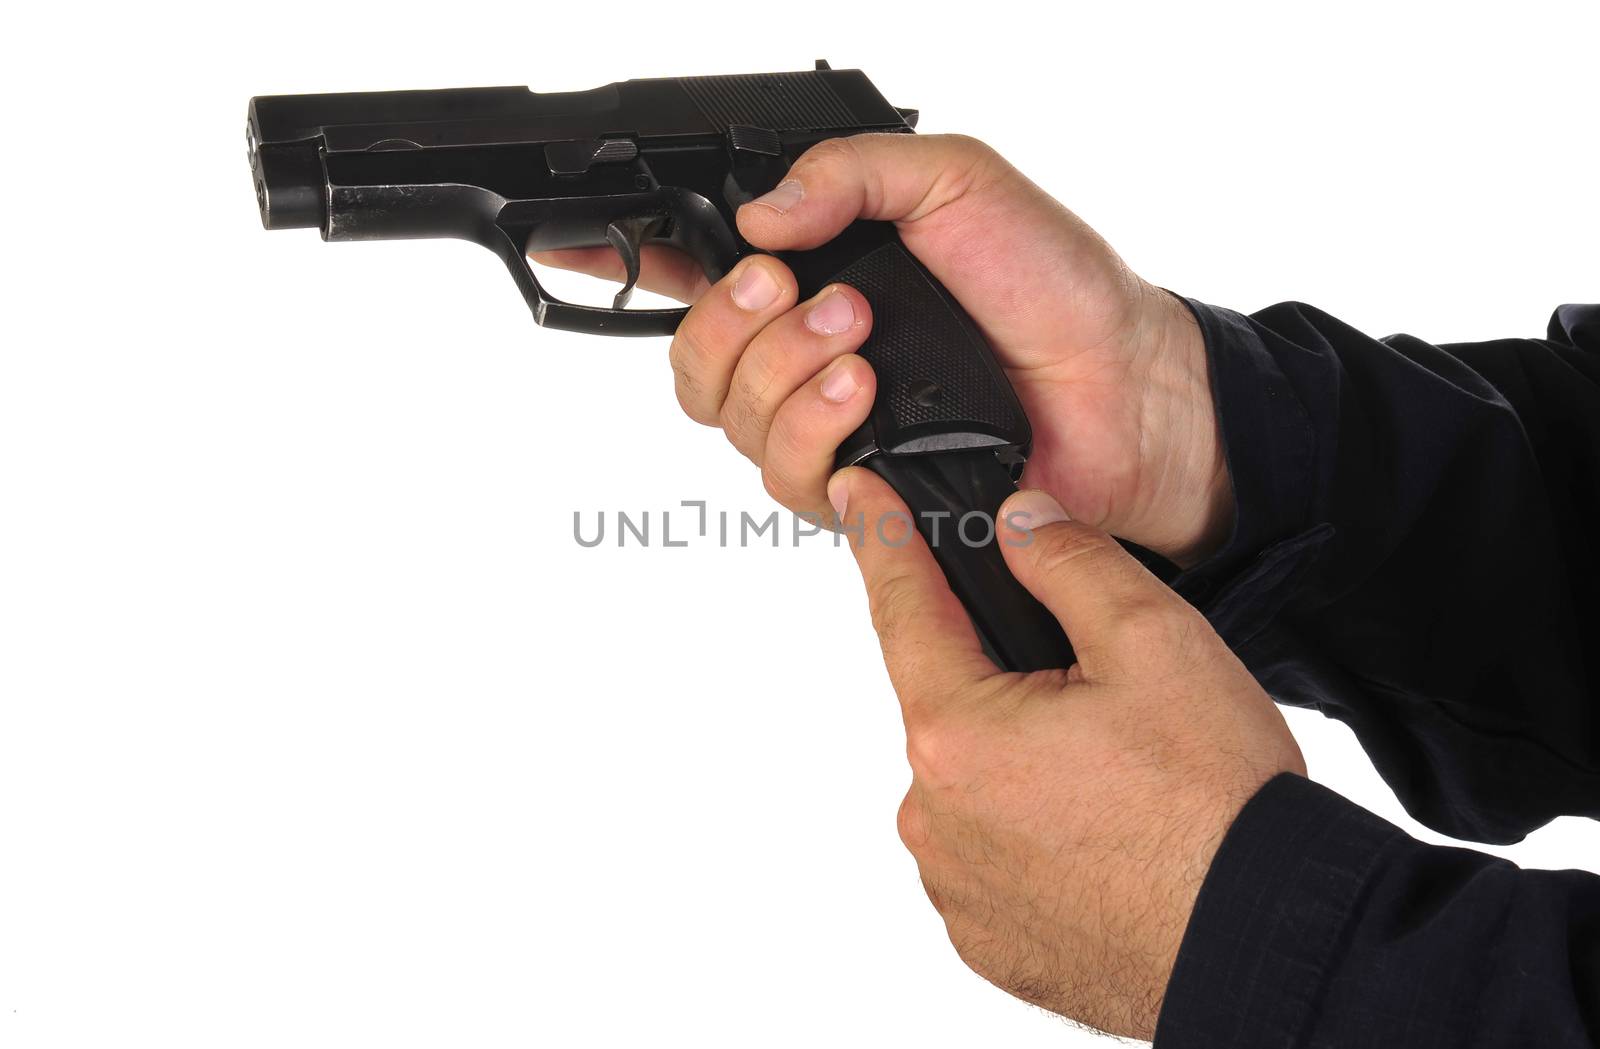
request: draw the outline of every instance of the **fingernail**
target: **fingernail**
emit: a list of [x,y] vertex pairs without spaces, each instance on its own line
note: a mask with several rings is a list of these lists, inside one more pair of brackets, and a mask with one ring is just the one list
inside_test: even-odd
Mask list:
[[805,325],[818,334],[829,335],[841,333],[852,327],[855,321],[855,313],[849,297],[835,290],[810,309],[805,318]]
[[853,377],[850,367],[845,364],[845,358],[840,357],[829,365],[821,380],[820,392],[826,400],[836,403],[843,403],[849,400],[861,387]]
[[842,521],[847,507],[847,484],[840,475],[836,474],[829,481],[827,487],[827,494],[830,502],[834,509],[837,520]]
[[803,189],[800,183],[794,180],[785,180],[773,190],[755,199],[751,203],[766,206],[783,215],[799,204],[803,196]]
[[1015,494],[1007,500],[1002,508],[1002,520],[1008,525],[1022,529],[1036,529],[1071,519],[1056,499],[1041,490],[1029,489]]
[[767,271],[765,266],[755,263],[748,263],[733,287],[732,296],[736,304],[746,311],[758,311],[766,308],[774,302],[780,293],[779,285]]

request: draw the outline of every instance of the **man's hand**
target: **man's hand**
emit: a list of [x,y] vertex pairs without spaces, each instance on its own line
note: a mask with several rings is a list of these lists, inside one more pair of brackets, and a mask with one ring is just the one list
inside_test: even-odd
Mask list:
[[1028,527],[1026,535],[1001,525],[1000,540],[1012,572],[1062,622],[1080,657],[1073,669],[1027,675],[998,672],[983,654],[969,621],[895,494],[872,473],[856,467],[837,474],[828,490],[846,523],[865,526],[854,546],[892,682],[901,700],[913,781],[899,814],[899,829],[959,954],[976,972],[1018,997],[1112,1033],[1150,1038],[1196,894],[1222,837],[1243,804],[1271,777],[1283,771],[1305,774],[1302,756],[1277,708],[1199,614],[1153,577],[1103,532],[1065,519],[1058,503],[1040,491],[1022,491],[1002,508],[1002,519]]
[[[1197,327],[1183,304],[1137,277],[1095,232],[979,141],[958,137],[878,134],[826,141],[801,156],[779,188],[738,212],[740,232],[765,250],[807,249],[826,243],[857,218],[893,220],[907,246],[968,310],[996,350],[1033,424],[1034,448],[1024,481],[1058,497],[1074,517],[1139,543],[1187,566],[1219,546],[1231,525],[1232,499],[1214,416],[1204,350]],[[645,251],[641,286],[694,303],[670,348],[679,402],[693,419],[723,428],[734,445],[761,467],[768,492],[794,511],[826,515],[825,489],[837,445],[866,418],[875,389],[871,368],[855,353],[870,332],[870,307],[857,290],[837,285],[798,305],[794,275],[770,255],[747,258],[713,288],[682,254],[658,246]],[[614,250],[602,248],[540,254],[537,260],[615,278],[622,270]]]

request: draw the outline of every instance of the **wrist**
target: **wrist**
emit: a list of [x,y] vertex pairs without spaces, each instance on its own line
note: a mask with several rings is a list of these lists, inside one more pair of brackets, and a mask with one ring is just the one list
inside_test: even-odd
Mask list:
[[1209,360],[1202,331],[1185,301],[1170,292],[1146,284],[1140,327],[1148,369],[1145,378],[1145,435],[1153,440],[1149,510],[1151,541],[1132,537],[1182,568],[1193,567],[1217,551],[1228,538],[1234,519],[1234,498],[1211,383]]

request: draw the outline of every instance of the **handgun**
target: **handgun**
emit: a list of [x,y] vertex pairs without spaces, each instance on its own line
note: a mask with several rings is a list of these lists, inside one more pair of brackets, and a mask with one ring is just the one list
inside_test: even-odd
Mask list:
[[[714,283],[755,248],[741,238],[734,217],[739,206],[774,188],[801,153],[822,140],[862,133],[914,133],[917,111],[891,106],[860,70],[834,70],[823,60],[809,71],[629,80],[583,91],[543,93],[520,87],[258,96],[248,103],[247,148],[262,223],[268,230],[314,228],[328,241],[451,237],[477,242],[501,256],[539,325],[582,333],[624,336],[671,336],[687,309],[628,309],[645,244],[671,245],[691,258]],[[1020,475],[1032,442],[1029,421],[1004,372],[969,314],[904,246],[893,223],[857,220],[834,240],[813,250],[776,254],[796,275],[802,300],[837,281],[859,289],[872,307],[873,327],[859,353],[874,368],[878,389],[868,420],[837,449],[837,466],[862,465],[883,477],[903,499],[991,658],[1004,670],[1068,668],[1074,656],[1059,623],[1015,579],[1004,564],[995,516]],[[562,302],[541,285],[527,255],[548,250],[607,245],[619,254],[627,279],[609,307]]]

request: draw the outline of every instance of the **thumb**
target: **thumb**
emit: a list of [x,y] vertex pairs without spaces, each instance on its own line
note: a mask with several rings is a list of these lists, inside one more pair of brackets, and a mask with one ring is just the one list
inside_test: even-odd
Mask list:
[[812,147],[796,161],[777,188],[739,209],[739,230],[754,244],[770,250],[809,249],[827,243],[858,218],[912,223],[961,197],[986,171],[1007,165],[989,147],[971,138],[879,133],[826,140]]
[[1069,519],[1057,500],[1041,490],[1025,490],[1010,497],[1000,508],[1001,546],[1009,568],[1021,583],[1058,619],[1073,645],[1084,673],[1091,677],[1096,669],[1120,668],[1147,663],[1152,654],[1148,645],[1136,642],[1156,629],[1185,621],[1190,607],[1103,531]]

